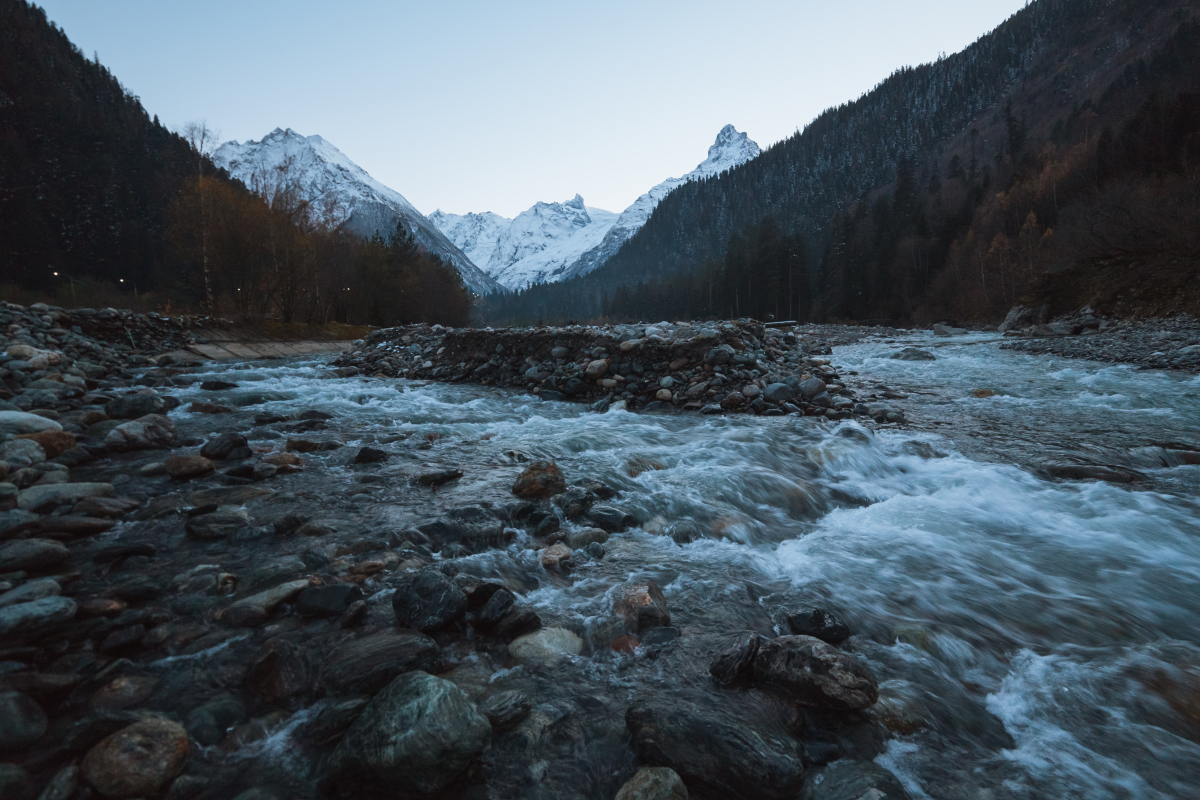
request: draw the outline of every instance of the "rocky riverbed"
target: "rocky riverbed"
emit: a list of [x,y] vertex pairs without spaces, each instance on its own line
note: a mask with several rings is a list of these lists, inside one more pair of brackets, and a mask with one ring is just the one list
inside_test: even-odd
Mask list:
[[1046,354],[1104,362],[1130,364],[1149,369],[1165,369],[1200,373],[1200,321],[1190,317],[1108,322],[1101,326],[1099,321],[1089,315],[1077,315],[1057,323],[1029,329],[1024,333],[1026,337],[1005,343],[1005,348],[1033,354]]
[[873,336],[896,335],[895,329],[834,326],[794,326],[769,328],[752,320],[730,322],[689,323],[494,330],[458,329],[424,325],[378,330],[335,362],[342,378],[361,374],[525,389],[545,400],[586,402],[599,412],[615,407],[652,411],[677,409],[705,414],[746,413],[767,416],[799,414],[837,420],[858,416],[899,423],[904,415],[877,397],[858,398],[830,365],[831,347]]
[[[809,327],[780,330],[742,323],[487,331],[416,327],[377,332],[344,359],[212,364],[157,361],[60,326],[55,309],[10,309],[0,455],[0,796],[19,798],[612,798],[981,798],[1172,796],[1193,786],[1200,758],[1188,714],[1195,702],[1198,609],[1187,576],[1200,567],[1194,540],[1197,432],[1190,405],[1166,415],[1161,397],[1190,397],[1195,390],[1146,372],[1143,401],[1109,408],[1132,441],[1168,424],[1179,440],[1137,450],[1090,427],[1045,428],[1031,359],[978,337],[918,337],[895,330]],[[1062,449],[1119,443],[1139,471],[1039,472],[1045,447],[973,448],[968,440],[1009,430],[1054,432]],[[1082,381],[1090,396],[1056,393],[1045,408],[1088,410],[1121,375],[1054,367],[1052,381]],[[1052,700],[1069,686],[1084,693],[1083,708]],[[933,432],[953,424],[962,442]],[[1157,736],[1153,757],[1136,743]]]

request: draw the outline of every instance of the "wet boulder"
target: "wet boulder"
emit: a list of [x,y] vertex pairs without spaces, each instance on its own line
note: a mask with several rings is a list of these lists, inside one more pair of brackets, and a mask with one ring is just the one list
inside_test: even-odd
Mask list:
[[53,596],[61,595],[61,585],[55,580],[51,578],[42,578],[27,582],[11,590],[0,593],[0,608]]
[[610,533],[614,533],[623,531],[638,524],[636,518],[620,509],[609,505],[598,505],[593,507],[586,517],[590,525]]
[[237,451],[248,446],[247,438],[238,432],[226,432],[211,439],[200,448],[200,455],[211,460],[227,460]]
[[710,666],[710,673],[719,684],[727,686],[749,679],[753,673],[753,662],[765,637],[751,632],[747,632],[740,635],[721,650]]
[[550,660],[565,655],[578,655],[583,652],[584,644],[581,638],[571,631],[563,628],[542,628],[532,633],[526,634],[515,639],[509,645],[509,652],[517,660],[524,663],[533,663]]
[[45,450],[36,441],[25,439],[15,439],[11,441],[0,443],[0,458],[13,470],[21,469],[46,460],[47,456]]
[[515,596],[509,590],[501,588],[492,594],[476,614],[476,626],[485,631],[494,630],[501,620],[515,606]]
[[340,616],[354,602],[363,597],[363,592],[357,585],[347,583],[328,586],[310,587],[299,595],[295,604],[296,611],[303,616],[320,617],[329,617]]
[[793,387],[785,383],[772,383],[767,386],[763,393],[764,400],[777,404],[789,402],[795,398],[796,392]]
[[176,441],[177,433],[174,423],[167,417],[157,414],[151,414],[120,425],[112,429],[104,439],[105,444],[111,451],[120,452],[168,448]]
[[893,360],[916,361],[932,361],[937,360],[935,356],[927,351],[912,347],[907,347],[889,356]]
[[625,620],[629,627],[639,632],[654,628],[670,626],[671,617],[665,597],[657,584],[651,581],[629,583],[618,588],[613,607],[614,613]]
[[47,716],[37,702],[24,693],[12,691],[0,692],[0,753],[6,754],[24,750],[43,736],[48,728]]
[[861,661],[816,638],[808,636],[782,636],[762,643],[753,663],[754,685],[778,691],[802,705],[833,710],[861,710],[873,705],[879,697],[876,679]]
[[203,746],[209,747],[219,744],[225,737],[227,731],[247,718],[246,708],[238,698],[232,695],[220,695],[191,710],[186,716],[186,729],[191,738]]
[[188,538],[198,541],[216,541],[227,538],[251,526],[251,521],[247,512],[243,509],[228,507],[223,507],[211,513],[201,515],[188,519],[185,525],[185,531]]
[[11,637],[15,638],[36,636],[74,618],[77,612],[77,605],[72,599],[59,596],[51,596],[27,602],[18,603],[0,610],[0,637]]
[[806,607],[787,615],[786,622],[792,633],[796,635],[814,637],[832,645],[839,645],[851,636],[851,632],[848,626],[839,619],[823,609],[814,607]]
[[798,388],[803,398],[811,402],[812,399],[826,392],[827,387],[824,381],[818,378],[813,377],[805,380],[800,383]]
[[460,688],[447,681],[417,670],[397,677],[372,700],[351,726],[332,755],[329,765],[329,782],[344,793],[357,795],[412,796],[432,795],[447,789],[475,762],[491,740],[492,731],[489,723]]
[[189,742],[186,731],[180,724],[159,718],[149,718],[128,726],[106,738],[89,751],[82,762],[81,768],[84,780],[104,797],[117,800],[155,796],[165,789],[169,782],[183,770],[188,758]]
[[21,540],[12,541],[0,546],[0,573],[22,571],[39,571],[55,566],[65,560],[69,554],[67,547],[60,542],[47,539],[30,538]]
[[627,710],[626,723],[641,761],[650,765],[670,768],[686,781],[712,796],[740,800],[793,800],[802,788],[805,775],[804,761],[793,733],[796,724],[788,709],[763,697],[746,695],[735,705],[704,696],[688,697],[671,694],[639,700]]
[[840,760],[821,772],[814,775],[806,783],[801,800],[862,800],[866,798],[873,800],[909,800],[908,794],[896,776],[885,768],[869,761]]
[[241,627],[254,627],[267,621],[279,606],[293,600],[310,584],[308,579],[301,579],[285,583],[237,602],[220,612],[218,618],[230,625]]
[[532,703],[526,695],[518,691],[508,690],[492,695],[482,702],[479,709],[488,719],[494,732],[504,731],[512,728],[529,715],[532,709]]
[[42,448],[46,460],[57,458],[67,451],[76,447],[76,439],[74,434],[64,431],[49,430],[36,433],[24,434],[17,437],[18,441],[34,441]]
[[166,403],[161,397],[148,393],[137,393],[113,399],[105,404],[105,412],[110,419],[117,420],[133,420],[150,415],[158,415],[164,413],[166,409]]
[[302,649],[286,638],[277,637],[266,642],[250,659],[245,679],[247,688],[267,703],[275,703],[307,692],[311,682],[308,660]]
[[5,410],[0,410],[0,436],[11,434],[17,435],[35,433],[43,431],[62,431],[61,423],[46,418],[39,415],[21,411]]
[[182,481],[187,481],[207,476],[215,471],[215,465],[206,457],[195,455],[174,455],[167,458],[164,462],[164,467],[167,473],[173,480]]
[[688,792],[682,780],[674,770],[666,767],[643,767],[618,790],[615,800],[688,800]]
[[566,487],[565,479],[561,469],[552,461],[538,461],[532,463],[518,477],[512,489],[514,495],[527,499],[544,499],[565,491]]
[[437,569],[427,568],[406,576],[393,594],[393,608],[397,621],[402,627],[425,631],[441,628],[459,619],[466,612],[467,600],[465,593]]
[[320,668],[320,685],[334,695],[375,694],[401,674],[413,671],[436,672],[442,668],[441,648],[430,637],[414,631],[390,629],[381,631],[340,644],[327,656]]

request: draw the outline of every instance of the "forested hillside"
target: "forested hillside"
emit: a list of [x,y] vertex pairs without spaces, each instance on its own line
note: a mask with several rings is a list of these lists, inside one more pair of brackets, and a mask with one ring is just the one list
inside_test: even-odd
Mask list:
[[186,139],[164,127],[97,59],[87,59],[39,7],[21,0],[0,0],[0,282],[8,291],[70,305],[105,302],[294,321],[387,324],[422,321],[464,324],[470,315],[470,298],[456,272],[416,245],[408,229],[384,230],[367,240],[319,223],[331,210],[299,197],[293,176],[284,169],[266,179],[259,195],[214,167],[201,137]]
[[158,123],[103,65],[84,56],[58,27],[47,21],[45,11],[22,0],[0,0],[0,274],[27,287],[51,288],[55,271],[74,277],[123,278],[149,289],[165,260],[166,209],[186,178],[195,174],[197,165],[186,142]]
[[[917,321],[939,317],[988,320],[1031,292],[1046,294],[1054,276],[1106,257],[1077,234],[1079,226],[1101,227],[1089,211],[1106,189],[1139,176],[1163,180],[1163,168],[1123,167],[1120,176],[1097,167],[1102,151],[1153,97],[1170,109],[1186,108],[1186,94],[1195,90],[1196,50],[1192,4],[1175,1],[1037,0],[961,53],[921,67],[901,69],[866,96],[821,115],[800,133],[770,148],[762,156],[719,176],[687,184],[668,195],[645,226],[606,266],[584,279],[493,301],[489,314],[510,318],[717,316],[733,314],[830,319]],[[1186,162],[1190,130],[1176,136],[1170,172],[1187,185]],[[1163,190],[1166,206],[1175,212],[1183,184]],[[1045,182],[1051,192],[1048,206],[1035,186]],[[1054,236],[1059,223],[1066,222],[1073,235]],[[1019,248],[1025,247],[1024,270],[1016,269]],[[1175,124],[1189,127],[1186,110]]]

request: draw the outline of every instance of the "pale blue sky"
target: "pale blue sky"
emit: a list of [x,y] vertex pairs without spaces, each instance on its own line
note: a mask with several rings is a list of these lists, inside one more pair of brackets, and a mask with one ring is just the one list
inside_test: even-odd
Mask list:
[[192,119],[205,119],[227,139],[258,139],[277,126],[321,135],[382,182],[399,191],[422,211],[494,211],[510,217],[538,201],[567,200],[578,191],[590,205],[619,212],[652,185],[695,168],[723,124],[732,123],[766,149],[831,106],[858,97],[900,66],[915,65],[961,49],[1023,6],[1024,0],[879,0],[762,2],[521,2],[317,0],[41,0],[48,14],[89,57],[93,53],[170,128]]

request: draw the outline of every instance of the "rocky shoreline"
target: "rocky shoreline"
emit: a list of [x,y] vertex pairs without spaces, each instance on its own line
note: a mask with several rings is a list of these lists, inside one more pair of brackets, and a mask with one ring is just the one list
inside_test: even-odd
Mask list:
[[523,389],[545,400],[584,402],[601,412],[613,407],[652,411],[681,410],[704,414],[749,413],[768,417],[795,414],[838,420],[858,416],[882,422],[902,422],[903,414],[879,397],[857,397],[830,365],[831,347],[874,335],[896,335],[896,329],[831,326],[793,326],[773,328],[750,320],[727,322],[499,329],[453,329],[440,326],[415,325],[376,331],[334,362],[340,376],[369,375]]
[[[463,472],[452,468],[383,477],[399,446],[418,455],[435,444],[396,437],[348,447],[341,419],[318,408],[286,416],[254,412],[265,397],[240,395],[234,382],[199,381],[199,366],[158,359],[65,326],[81,317],[54,309],[6,307],[0,456],[0,794],[6,798],[240,798],[376,796],[496,798],[535,795],[538,750],[576,747],[602,716],[612,774],[544,776],[545,786],[594,782],[578,796],[836,798],[851,790],[882,798],[907,797],[896,777],[870,762],[889,735],[876,678],[854,651],[850,628],[821,608],[790,603],[774,625],[730,637],[708,655],[680,634],[661,588],[652,581],[628,581],[615,588],[609,619],[586,632],[563,625],[527,604],[520,575],[483,575],[460,566],[469,555],[526,551],[544,579],[568,584],[579,567],[603,558],[645,523],[622,505],[618,489],[515,454],[508,500],[430,506],[420,493],[449,492]],[[435,378],[438,367],[398,353],[398,345],[445,348],[439,365],[472,361],[479,384],[508,382],[507,359],[473,357],[484,343],[522,350],[521,361],[552,358],[557,346],[588,357],[556,359],[539,388],[550,398],[582,369],[587,388],[572,395],[590,402],[772,415],[772,411],[837,419],[853,412],[821,352],[821,339],[732,323],[711,336],[645,335],[622,351],[622,330],[599,338],[594,331],[491,332],[408,329],[383,333],[351,359],[375,370]],[[548,701],[522,676],[552,671],[559,659],[583,658],[621,669],[652,665],[677,650],[698,670],[689,694]],[[405,526],[365,527],[349,515],[363,495],[326,498],[321,469],[353,469],[365,491],[387,482],[410,514]],[[281,735],[318,785],[300,783],[264,756]],[[602,383],[621,368],[638,377],[639,392]],[[183,406],[170,392],[200,387],[205,396]],[[788,399],[767,400],[778,377]],[[611,369],[586,378],[596,361]]]
[[1158,369],[1200,373],[1200,320],[1184,316],[1167,319],[1116,321],[1101,320],[1088,313],[1080,313],[1045,325],[1033,326],[1020,330],[1006,331],[1006,335],[1019,337],[1000,346],[1005,349],[1040,355],[1050,355],[1132,365],[1145,369]]

